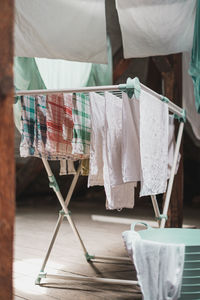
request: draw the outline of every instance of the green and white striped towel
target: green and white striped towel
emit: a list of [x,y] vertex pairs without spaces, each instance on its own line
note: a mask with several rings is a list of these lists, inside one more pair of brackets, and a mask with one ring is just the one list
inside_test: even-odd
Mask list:
[[89,156],[90,145],[91,125],[90,107],[89,102],[89,96],[86,94],[81,93],[77,93],[73,95],[73,101],[72,116],[74,124],[73,132],[72,145],[72,154],[82,154],[86,155],[83,157]]

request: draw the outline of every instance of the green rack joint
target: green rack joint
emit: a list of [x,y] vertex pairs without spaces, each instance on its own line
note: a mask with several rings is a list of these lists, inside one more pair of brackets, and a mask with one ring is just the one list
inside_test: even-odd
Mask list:
[[174,118],[178,120],[180,122],[184,122],[185,124],[186,120],[186,111],[184,108],[182,111],[182,116],[180,116],[176,114],[174,114]]
[[93,255],[89,255],[87,252],[85,255],[87,261],[90,261],[96,257]]
[[121,84],[119,85],[119,89],[124,92],[126,92],[129,98],[132,99],[133,95],[137,98],[135,99],[139,99],[141,91],[141,88],[139,79],[137,77],[133,78],[133,79],[129,77],[126,82],[126,84]]
[[55,192],[58,192],[60,190],[54,175],[50,176],[48,176],[49,180],[50,184],[49,182],[49,187],[54,189]]
[[163,214],[161,214],[157,217],[155,217],[156,222],[157,221],[161,221],[163,219],[167,220],[168,218],[168,216]]
[[163,96],[162,101],[165,103],[169,103],[169,99],[167,97]]
[[35,284],[38,285],[40,284],[42,278],[46,278],[47,273],[43,272],[40,272],[36,280],[35,279]]
[[65,211],[63,209],[59,211],[59,214],[63,216],[65,216],[69,215],[69,217],[72,213],[69,209],[67,214],[66,212],[65,214]]

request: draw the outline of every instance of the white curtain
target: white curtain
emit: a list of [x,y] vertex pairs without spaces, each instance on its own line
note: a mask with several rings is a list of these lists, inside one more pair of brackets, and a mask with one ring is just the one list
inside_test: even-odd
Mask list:
[[142,57],[158,55],[166,55],[181,52],[190,51],[192,47],[194,24],[196,8],[196,0],[117,0],[116,3],[119,19],[122,34],[122,38],[125,58],[136,57]]
[[50,59],[40,58],[35,58],[35,60],[41,76],[44,82],[47,89],[59,89],[76,88],[86,86],[90,73],[91,73],[92,63],[86,63],[74,62],[63,60]]
[[64,59],[68,60],[99,63],[107,63],[106,23],[105,18],[105,0],[19,0],[15,0],[15,28],[14,32],[15,50],[15,55],[23,57],[38,57]]

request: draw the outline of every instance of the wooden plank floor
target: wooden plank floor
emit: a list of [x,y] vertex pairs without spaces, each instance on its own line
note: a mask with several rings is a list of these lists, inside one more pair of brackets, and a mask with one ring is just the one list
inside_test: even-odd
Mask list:
[[[43,280],[42,286],[36,286],[34,282],[39,271],[58,216],[59,207],[56,203],[55,198],[55,204],[43,205],[42,199],[36,199],[33,205],[28,204],[17,208],[16,215],[15,238],[14,282],[15,292],[15,300],[20,300],[24,299],[33,300],[37,299],[42,300],[52,299],[79,300],[96,300],[100,299],[113,300],[117,300],[142,299],[138,289],[126,286],[102,284],[82,283],[73,281],[51,280]],[[116,224],[105,222],[94,222],[91,217],[93,214],[98,215],[123,217],[135,219],[144,219],[151,220],[153,216],[153,212],[151,207],[140,207],[133,210],[124,210],[120,212],[105,211],[103,200],[99,202],[87,201],[74,201],[70,208],[74,212],[72,216],[78,228],[90,254],[110,256],[126,256],[126,253],[121,236],[122,232],[129,229],[130,225],[124,224]],[[99,276],[120,279],[136,280],[136,275],[132,264],[87,263],[73,234],[66,220],[64,220],[48,263],[46,270],[55,274],[72,274],[90,276]],[[193,211],[193,218],[187,208],[186,219],[186,224],[188,221],[193,225],[200,225],[198,218],[199,212]]]

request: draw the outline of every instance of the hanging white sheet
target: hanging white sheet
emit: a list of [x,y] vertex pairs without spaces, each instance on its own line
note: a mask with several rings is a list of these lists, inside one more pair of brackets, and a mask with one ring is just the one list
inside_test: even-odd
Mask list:
[[182,92],[183,106],[186,110],[188,120],[191,125],[194,134],[197,139],[200,140],[200,115],[197,111],[195,105],[194,88],[191,76],[189,76],[188,71],[190,62],[190,58],[191,54],[189,53],[184,53],[182,57]]
[[152,95],[143,90],[142,89],[139,101],[140,105],[140,145],[141,167],[142,171],[141,186],[140,196],[154,195],[163,193],[166,191],[167,183],[168,157],[168,142],[169,120],[169,112],[167,104],[157,99]]
[[58,0],[55,1],[49,0],[42,1],[38,0],[15,0],[15,28],[14,32],[15,52],[15,56],[52,58],[99,63],[107,63],[107,58],[106,24],[105,17],[105,0],[66,0],[68,1]]
[[158,55],[166,55],[168,54],[182,52],[191,50],[192,46],[196,4],[196,0],[125,0],[116,0],[116,4],[121,28],[124,52],[124,58],[137,57],[142,57]]

